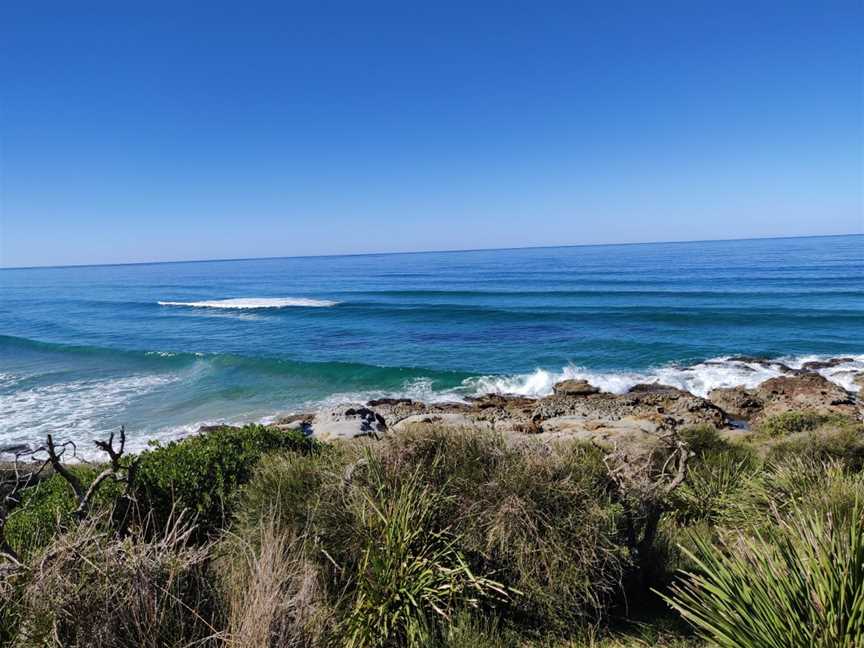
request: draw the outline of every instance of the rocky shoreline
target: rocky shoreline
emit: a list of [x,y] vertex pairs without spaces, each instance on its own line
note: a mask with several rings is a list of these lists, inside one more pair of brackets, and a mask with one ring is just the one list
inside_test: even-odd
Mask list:
[[[637,384],[623,394],[607,393],[583,380],[565,380],[555,385],[553,394],[541,398],[496,394],[488,394],[453,403],[426,403],[405,398],[386,398],[328,408],[279,418],[274,424],[283,429],[300,430],[323,441],[379,436],[422,425],[497,431],[513,441],[528,440],[550,441],[568,438],[615,445],[620,443],[638,447],[651,447],[661,434],[689,426],[708,425],[730,437],[745,438],[769,418],[785,412],[805,412],[823,415],[840,415],[853,419],[864,420],[864,401],[859,394],[847,390],[823,376],[817,371],[848,361],[845,357],[807,363],[800,368],[780,367],[784,375],[766,380],[754,388],[739,386],[714,389],[704,398],[672,386],[660,384]],[[764,363],[776,368],[778,363],[769,359],[741,358],[750,363]],[[855,384],[863,385],[863,372],[854,377]]]

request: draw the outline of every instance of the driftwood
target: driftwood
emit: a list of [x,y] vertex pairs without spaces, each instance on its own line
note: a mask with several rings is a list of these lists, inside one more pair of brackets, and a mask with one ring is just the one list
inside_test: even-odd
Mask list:
[[603,460],[616,491],[616,497],[623,507],[625,513],[627,538],[637,563],[642,571],[648,566],[650,552],[654,544],[662,514],[667,509],[671,493],[683,483],[686,477],[688,461],[693,454],[686,443],[673,432],[666,432],[658,435],[659,445],[641,456],[632,456],[614,444],[611,453],[605,450]]
[[[103,484],[109,480],[127,485],[121,498],[131,502],[131,490],[139,460],[125,461],[126,428],[121,426],[118,442],[115,448],[115,435],[113,431],[107,440],[94,440],[95,445],[109,456],[109,464],[86,488],[80,478],[64,464],[63,460],[68,451],[75,458],[77,449],[73,441],[56,443],[52,435],[48,433],[45,445],[16,453],[11,476],[0,481],[0,492],[2,496],[0,503],[0,556],[13,567],[21,567],[20,557],[9,544],[4,533],[9,517],[21,508],[23,492],[40,481],[49,467],[68,484],[74,495],[77,505],[73,516],[80,522],[89,514],[93,499]],[[22,470],[20,463],[25,456],[38,461],[38,468]]]

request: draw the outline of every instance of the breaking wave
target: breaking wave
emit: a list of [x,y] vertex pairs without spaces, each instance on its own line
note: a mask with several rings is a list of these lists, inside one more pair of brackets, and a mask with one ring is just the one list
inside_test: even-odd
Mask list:
[[185,302],[175,301],[160,301],[156,303],[161,306],[187,307],[194,308],[235,309],[273,309],[293,307],[299,307],[316,308],[336,306],[339,302],[331,300],[323,300],[307,298],[230,298],[228,299]]
[[[789,370],[799,369],[809,362],[822,362],[828,360],[828,356],[809,355],[765,360],[741,359],[734,357],[719,357],[688,366],[671,365],[640,371],[598,371],[570,365],[558,371],[539,369],[529,373],[506,376],[483,376],[466,379],[465,384],[474,394],[491,393],[510,394],[537,397],[551,394],[554,384],[564,379],[583,379],[604,391],[620,394],[641,383],[653,383],[674,386],[705,398],[714,388],[742,386],[752,388],[769,379],[788,374]],[[817,369],[818,373],[849,391],[858,392],[860,387],[854,383],[855,376],[864,370],[864,354],[845,358],[832,366]]]

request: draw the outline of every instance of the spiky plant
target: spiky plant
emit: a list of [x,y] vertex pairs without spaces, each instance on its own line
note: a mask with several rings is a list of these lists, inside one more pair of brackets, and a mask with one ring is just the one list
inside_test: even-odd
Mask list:
[[417,471],[397,485],[387,483],[378,461],[369,455],[369,478],[371,490],[363,492],[360,508],[365,545],[356,568],[354,602],[345,622],[345,645],[352,648],[392,645],[422,646],[428,644],[442,621],[448,620],[454,611],[476,606],[484,599],[507,597],[507,592],[498,582],[473,574],[458,548],[458,537],[448,528],[439,528],[436,520],[438,509],[444,505],[444,495],[424,486]]
[[715,547],[703,539],[694,538],[695,552],[687,552],[698,567],[697,573],[688,573],[665,600],[703,635],[717,645],[728,648],[861,648],[864,644],[864,496],[859,495],[851,508],[838,505],[822,511],[794,507],[786,518],[778,520],[778,529],[769,543],[759,535],[752,537],[741,536]]

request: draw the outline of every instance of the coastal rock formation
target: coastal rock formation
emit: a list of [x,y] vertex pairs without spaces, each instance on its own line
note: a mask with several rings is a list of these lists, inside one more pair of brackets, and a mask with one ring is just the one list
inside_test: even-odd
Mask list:
[[[732,432],[740,420],[756,423],[767,417],[789,411],[808,411],[864,416],[861,399],[814,371],[837,366],[848,362],[847,357],[804,364],[808,369],[789,369],[789,373],[765,381],[755,388],[735,387],[716,388],[705,399],[673,386],[657,383],[636,384],[625,394],[606,393],[584,380],[566,380],[556,384],[551,395],[541,398],[496,394],[470,397],[461,402],[426,403],[406,398],[386,398],[371,400],[364,405],[346,405],[280,419],[277,424],[281,428],[298,430],[323,440],[350,439],[404,430],[413,426],[433,424],[454,428],[497,431],[513,440],[530,435],[540,441],[567,437],[603,444],[623,443],[637,448],[650,449],[664,433],[689,426],[706,425]],[[741,357],[741,362],[778,365],[774,360]],[[859,384],[864,383],[863,372],[853,379]]]
[[770,379],[760,384],[754,391],[754,395],[766,404],[758,416],[763,417],[782,413],[788,411],[800,410],[813,411],[826,414],[835,413],[852,416],[856,414],[855,400],[849,392],[819,374],[809,373],[797,376],[784,376]]
[[729,387],[717,388],[709,392],[708,398],[711,402],[719,407],[732,418],[747,421],[755,417],[764,408],[764,402],[750,390],[740,387]]
[[821,375],[813,372],[804,372],[796,375],[784,376],[768,379],[752,390],[743,387],[721,388],[712,390],[709,395],[710,401],[734,417],[752,421],[789,411],[810,411],[828,414],[835,413],[851,416],[856,416],[856,403],[853,395]]
[[538,400],[533,411],[533,419],[545,430],[547,420],[563,416],[574,416],[604,423],[614,422],[628,416],[653,422],[661,421],[666,428],[704,424],[722,427],[728,423],[726,415],[719,407],[702,398],[670,386],[660,385],[638,385],[624,395],[617,395],[600,393],[583,397],[575,397],[555,395]]
[[802,365],[802,369],[808,371],[818,371],[822,369],[830,368],[849,363],[854,362],[854,358],[848,357],[842,357],[840,358],[833,358],[823,361],[812,361],[806,362]]
[[359,437],[376,436],[387,431],[387,425],[384,418],[378,413],[368,407],[360,406],[342,406],[322,410],[316,413],[311,424],[311,435],[323,441],[331,441],[339,439],[351,439]]
[[600,389],[592,385],[588,381],[581,379],[570,379],[556,383],[553,387],[553,394],[556,396],[585,396],[599,393]]

